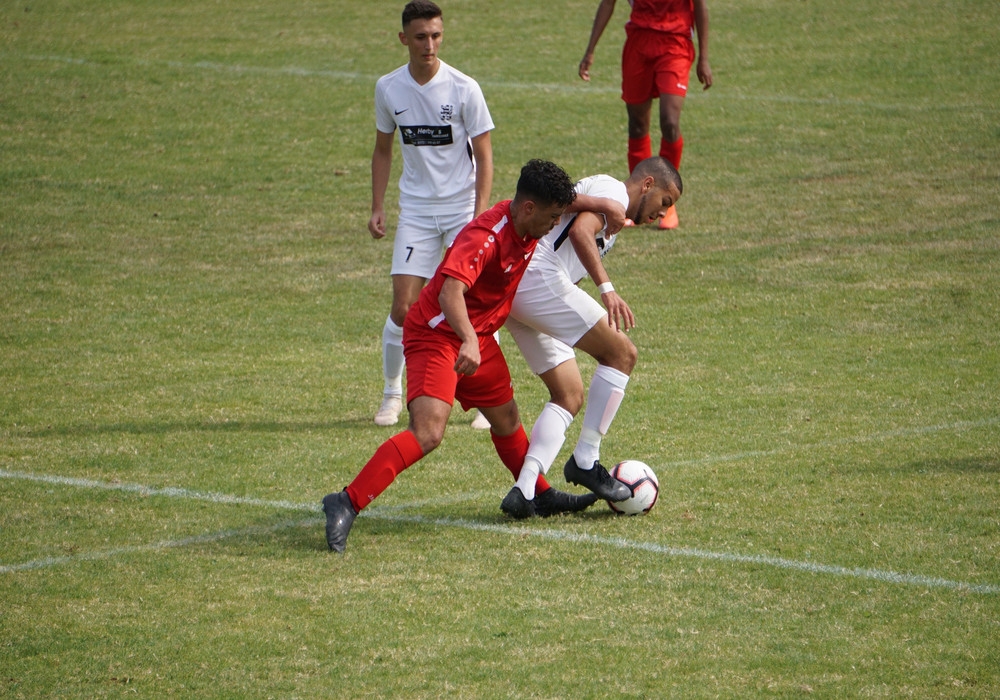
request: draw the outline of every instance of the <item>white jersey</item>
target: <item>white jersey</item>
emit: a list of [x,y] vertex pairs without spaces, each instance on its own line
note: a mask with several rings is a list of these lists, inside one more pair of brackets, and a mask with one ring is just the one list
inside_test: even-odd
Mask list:
[[[569,230],[576,218],[576,213],[563,214],[555,227],[539,241],[528,269],[567,275],[571,283],[576,284],[587,275],[587,271],[577,254],[569,238]],[[617,200],[627,209],[629,203],[627,191],[624,183],[607,175],[594,175],[579,181],[575,187],[577,193]],[[602,258],[614,245],[617,235],[608,235],[605,226],[596,235],[597,245]]]
[[475,205],[475,167],[470,139],[492,130],[494,126],[482,92],[476,81],[441,61],[436,75],[426,85],[420,85],[411,77],[407,64],[379,79],[375,89],[376,128],[383,133],[392,133],[398,128],[404,168],[399,183],[401,209],[411,214],[453,214],[472,210]]

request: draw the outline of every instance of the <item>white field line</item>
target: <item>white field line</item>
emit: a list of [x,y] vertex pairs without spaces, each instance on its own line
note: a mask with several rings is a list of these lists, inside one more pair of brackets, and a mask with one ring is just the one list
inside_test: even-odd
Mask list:
[[939,578],[857,567],[852,568],[792,560],[762,555],[743,555],[685,547],[673,547],[654,543],[634,541],[619,537],[609,537],[555,530],[529,530],[510,526],[489,524],[457,519],[444,518],[434,519],[417,516],[387,515],[379,514],[374,516],[382,520],[449,527],[517,536],[530,536],[551,540],[613,547],[647,552],[673,557],[684,557],[732,563],[761,565],[783,569],[880,581],[890,583],[915,585],[931,588],[946,588],[986,594],[1000,593],[1000,585],[984,584],[975,584]]
[[[827,105],[895,111],[927,112],[940,111],[975,110],[975,106],[951,103],[878,103],[860,99],[847,99],[830,95],[809,97],[755,93],[750,94],[719,88],[708,94],[696,89],[688,95],[688,99],[710,99],[814,105],[822,106]],[[133,65],[153,67],[161,66],[177,70],[226,72],[241,75],[259,75],[285,77],[321,78],[345,82],[375,83],[380,75],[330,69],[314,69],[291,66],[276,67],[251,66],[205,61],[191,62],[169,61],[151,61],[118,55],[114,61]],[[495,89],[520,91],[579,94],[620,94],[619,84],[598,85],[581,81],[570,66],[566,73],[567,81],[558,83],[535,83],[477,78],[482,87]],[[76,65],[101,66],[104,62],[70,56],[29,54],[20,57],[30,61],[63,63]]]
[[[398,515],[399,508],[372,508],[364,510],[361,516],[375,519],[461,529],[520,537],[529,536],[552,540],[643,551],[671,557],[683,557],[739,564],[754,564],[818,574],[833,575],[934,588],[944,588],[984,594],[1000,594],[1000,585],[970,583],[939,578],[874,569],[853,568],[798,561],[761,555],[745,555],[682,547],[675,547],[617,537],[607,537],[557,530],[536,530],[506,525],[496,525],[461,519]],[[127,492],[147,496],[157,496],[302,511],[319,511],[320,505],[268,500],[175,488],[154,488],[140,485],[105,482],[48,475],[0,470],[0,479],[25,480],[48,484]],[[139,547],[118,548],[86,554],[40,559],[16,564],[0,565],[0,574],[37,569],[79,561],[110,558],[142,551],[157,551],[248,535],[264,534],[286,528],[319,522],[317,518],[260,528],[249,528],[162,542]]]

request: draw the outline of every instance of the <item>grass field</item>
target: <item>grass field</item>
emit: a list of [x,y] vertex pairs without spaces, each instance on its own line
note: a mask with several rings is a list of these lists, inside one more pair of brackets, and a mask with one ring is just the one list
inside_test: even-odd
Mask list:
[[[344,557],[326,552],[319,499],[346,484],[391,431],[371,424],[381,389],[378,341],[388,306],[390,245],[367,236],[374,80],[406,60],[396,37],[400,2],[41,0],[0,7],[0,697],[831,697],[1000,697],[1000,72],[995,1],[711,0],[713,89],[693,89],[683,115],[685,192],[678,231],[629,230],[606,264],[638,318],[639,364],[603,453],[606,460],[642,458],[660,474],[661,501],[646,518],[616,518],[602,505],[579,517],[512,522],[498,511],[510,483],[489,442],[458,409],[443,446],[405,474],[356,523]],[[444,59],[480,80],[494,116],[495,200],[511,196],[518,169],[531,156],[556,160],[575,178],[601,171],[625,177],[625,113],[616,89],[626,3],[620,2],[587,86],[575,74],[597,2],[446,1]],[[530,426],[546,398],[508,338],[504,339],[524,420]]]

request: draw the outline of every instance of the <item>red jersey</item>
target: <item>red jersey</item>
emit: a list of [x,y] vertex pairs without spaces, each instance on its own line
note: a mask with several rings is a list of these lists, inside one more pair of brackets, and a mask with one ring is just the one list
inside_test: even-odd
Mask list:
[[464,297],[469,318],[478,336],[492,335],[504,324],[509,314],[517,287],[532,256],[538,241],[530,237],[522,239],[515,230],[511,220],[510,199],[497,204],[469,223],[455,238],[434,275],[408,313],[407,324],[414,323],[419,327],[431,328],[454,335],[440,307],[439,296],[446,277],[455,278],[469,287]]
[[637,27],[690,37],[694,26],[694,10],[692,0],[629,0],[632,9],[628,23]]

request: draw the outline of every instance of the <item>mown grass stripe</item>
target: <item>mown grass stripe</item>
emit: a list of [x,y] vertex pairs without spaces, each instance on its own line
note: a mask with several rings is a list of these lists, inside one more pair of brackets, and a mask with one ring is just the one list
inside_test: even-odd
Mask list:
[[16,564],[0,565],[0,574],[34,570],[84,561],[105,560],[140,553],[146,553],[206,544],[213,544],[226,539],[270,535],[283,530],[317,524],[315,518],[278,523],[270,526],[257,526],[239,529],[233,529],[173,540],[166,540],[146,545],[114,548],[57,557],[47,557]]
[[[981,110],[981,106],[951,102],[943,103],[883,103],[862,99],[841,98],[834,96],[805,96],[755,93],[747,94],[732,90],[715,89],[712,96],[693,90],[686,99],[723,99],[769,103],[851,107],[887,111],[928,112]],[[117,62],[127,61],[133,65],[154,67],[161,66],[177,70],[194,70],[224,72],[245,75],[266,75],[311,78],[316,77],[348,82],[375,83],[381,75],[350,71],[306,68],[294,66],[271,67],[221,63],[212,61],[183,62],[179,61],[151,61],[126,57],[116,57]],[[545,83],[495,80],[482,76],[476,80],[485,88],[534,92],[592,94],[620,94],[619,84],[597,85],[583,82],[578,79],[560,83]],[[53,62],[80,65],[101,65],[101,61],[69,56],[31,54],[22,57],[27,60],[41,62]],[[986,113],[992,113],[997,110],[982,110]]]

